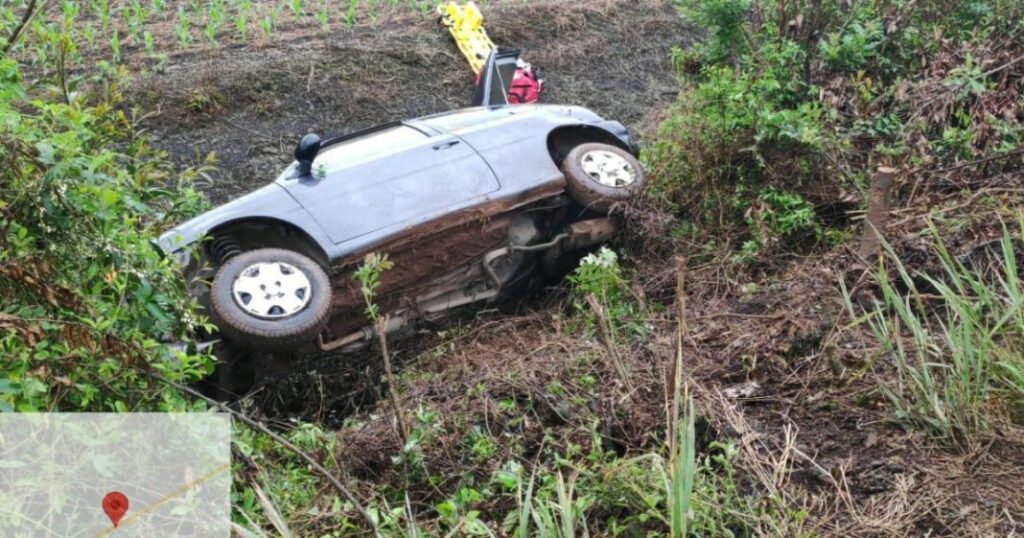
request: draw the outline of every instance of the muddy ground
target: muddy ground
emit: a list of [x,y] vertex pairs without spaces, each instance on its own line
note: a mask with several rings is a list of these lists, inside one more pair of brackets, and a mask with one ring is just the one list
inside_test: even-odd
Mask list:
[[[844,301],[836,283],[857,280],[847,252],[818,259],[782,259],[769,274],[725,274],[722,267],[701,266],[687,275],[688,373],[705,416],[704,434],[738,444],[746,479],[806,510],[814,534],[845,536],[1008,536],[1024,518],[1024,449],[1014,441],[996,440],[962,454],[943,450],[924,437],[893,426],[878,387],[891,370],[874,366],[880,352],[867,336],[842,332]],[[325,36],[314,28],[291,27],[261,46],[229,46],[214,52],[184,52],[171,57],[165,72],[139,76],[130,93],[133,102],[158,113],[145,121],[154,142],[181,165],[199,165],[211,151],[218,159],[202,188],[217,203],[267,183],[291,160],[292,147],[303,133],[339,134],[391,120],[440,112],[468,103],[473,79],[450,39],[432,18],[407,13]],[[592,411],[611,418],[605,426],[612,446],[626,452],[652,446],[664,421],[660,383],[672,358],[677,319],[671,314],[676,272],[667,247],[650,238],[667,230],[644,225],[624,238],[620,247],[650,246],[634,254],[639,292],[653,304],[645,321],[652,329],[650,340],[629,350],[638,378],[651,383],[622,400],[607,394],[579,409],[544,390],[548,383],[572,378],[578,358],[602,353],[599,342],[579,339],[560,325],[569,306],[563,290],[528,299],[508,312],[483,311],[395,344],[396,361],[416,371],[417,379],[404,384],[403,403],[411,411],[423,403],[457,418],[450,434],[455,441],[474,424],[492,425],[503,417],[494,404],[500,397],[539,402],[535,420],[516,433],[527,447],[550,427],[579,433],[584,444]],[[678,86],[669,61],[670,48],[693,41],[696,32],[681,21],[671,2],[615,0],[588,2],[553,0],[489,5],[484,14],[493,40],[523,48],[524,57],[544,69],[548,87],[543,102],[580,104],[622,122],[642,136],[675,97]],[[307,358],[312,369],[265,387],[252,397],[268,415],[295,415],[336,425],[356,411],[371,409],[381,397],[379,360],[371,351],[362,355]],[[343,466],[367,491],[395,477],[389,455],[397,450],[386,418],[371,416],[363,428],[345,433]],[[442,450],[427,455],[435,472],[458,476],[465,464]],[[470,399],[467,388],[483,384],[489,391]]]

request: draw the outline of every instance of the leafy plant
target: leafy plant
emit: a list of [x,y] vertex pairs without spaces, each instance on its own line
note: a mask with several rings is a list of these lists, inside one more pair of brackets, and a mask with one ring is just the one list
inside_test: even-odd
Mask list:
[[190,18],[184,6],[179,6],[177,13],[177,21],[174,28],[174,32],[178,40],[179,47],[183,49],[187,48],[191,42],[190,29]]
[[830,33],[821,41],[819,46],[823,61],[831,68],[852,71],[865,67],[868,62],[876,58],[884,40],[884,33],[881,21],[877,20],[870,20],[864,22],[856,21],[845,27],[840,31]]
[[365,258],[363,264],[358,267],[353,276],[353,277],[360,285],[360,289],[366,304],[366,314],[371,320],[375,322],[381,317],[377,306],[374,301],[376,292],[380,285],[380,277],[383,272],[392,268],[394,264],[388,258],[387,254],[370,253]]
[[29,98],[15,60],[3,57],[0,61],[0,133],[10,150],[8,164],[0,172],[0,181],[15,193],[0,202],[0,318],[5,328],[0,338],[0,411],[86,410],[125,411],[130,409],[183,410],[191,406],[177,392],[153,383],[140,372],[150,369],[168,378],[190,383],[212,371],[212,359],[203,355],[172,350],[160,342],[170,336],[184,342],[191,327],[205,323],[195,314],[195,305],[169,260],[163,260],[149,241],[170,219],[193,213],[202,206],[201,198],[188,185],[193,172],[171,175],[169,165],[138,136],[134,136],[130,120],[116,107],[117,92],[106,94],[114,101],[91,104],[71,95],[68,102],[47,103]]
[[629,335],[639,336],[646,333],[646,327],[641,324],[629,321],[637,315],[638,306],[634,300],[622,272],[617,252],[603,246],[598,252],[589,254],[583,258],[575,271],[567,277],[573,287],[575,309],[581,313],[587,326],[592,327],[599,321],[586,300],[587,296],[593,296],[606,312],[605,316],[611,333],[614,337],[624,332]]
[[706,58],[713,62],[729,59],[736,59],[739,51],[738,47],[745,42],[744,28],[743,24],[751,7],[751,0],[677,0],[677,5],[684,16],[694,22],[697,26],[708,30],[708,38],[705,42],[703,51]]
[[821,227],[817,222],[813,207],[799,195],[779,192],[769,187],[761,192],[755,204],[747,210],[747,222],[749,231],[753,238],[743,245],[742,254],[751,257],[758,252],[777,243],[787,237],[802,231],[812,231],[817,237],[822,234]]

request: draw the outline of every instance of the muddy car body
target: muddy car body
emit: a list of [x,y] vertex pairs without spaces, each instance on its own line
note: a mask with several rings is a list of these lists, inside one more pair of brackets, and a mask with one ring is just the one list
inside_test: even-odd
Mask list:
[[615,230],[608,209],[636,194],[643,185],[643,174],[626,128],[582,108],[547,104],[472,108],[386,125],[322,142],[308,135],[296,150],[296,159],[273,183],[177,226],[158,238],[159,248],[178,260],[226,342],[270,349],[315,342],[322,350],[354,349],[374,339],[376,332],[365,316],[365,301],[351,274],[369,252],[386,253],[395,266],[382,274],[376,304],[390,318],[385,330],[393,333],[418,319],[435,319],[465,305],[501,299],[541,269],[556,274],[562,261],[609,239]]

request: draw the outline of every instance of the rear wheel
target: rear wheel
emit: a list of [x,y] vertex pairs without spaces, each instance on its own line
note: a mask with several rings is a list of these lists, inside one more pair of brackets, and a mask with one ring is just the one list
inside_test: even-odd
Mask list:
[[210,295],[210,301],[213,320],[225,338],[239,345],[250,347],[282,348],[312,341],[326,324],[330,313],[332,291],[327,274],[315,261],[300,253],[284,249],[264,248],[236,255],[223,264],[214,277]]
[[570,195],[577,203],[594,210],[606,212],[615,204],[628,201],[641,192],[647,183],[640,162],[630,153],[618,147],[601,143],[584,143],[572,149],[563,161],[562,168]]

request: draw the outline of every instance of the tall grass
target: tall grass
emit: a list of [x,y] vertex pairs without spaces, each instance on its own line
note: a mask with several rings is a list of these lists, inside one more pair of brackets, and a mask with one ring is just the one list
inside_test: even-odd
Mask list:
[[694,408],[692,398],[686,396],[686,410],[685,416],[676,418],[677,423],[672,429],[675,433],[676,437],[670,451],[667,471],[664,478],[665,488],[669,506],[670,536],[674,538],[682,538],[688,535],[689,522],[692,516],[692,498],[697,471],[694,417]]
[[[965,447],[973,446],[980,435],[1007,423],[1010,413],[1024,403],[1024,291],[1021,287],[1015,249],[1019,241],[1009,229],[1004,229],[995,259],[987,269],[956,258],[949,252],[934,225],[929,224],[942,272],[938,275],[921,274],[915,279],[888,245],[886,259],[895,269],[905,294],[880,272],[881,301],[865,319],[884,350],[891,354],[898,375],[896,384],[884,388],[899,420],[910,426],[924,429],[932,435]],[[934,296],[925,297],[919,290],[920,284],[934,289]],[[853,312],[852,302],[844,287],[849,311]],[[1024,234],[1023,215],[1018,230]]]
[[556,476],[556,483],[555,488],[556,496],[555,500],[547,500],[533,504],[532,515],[535,526],[535,534],[529,535],[547,538],[566,538],[589,537],[589,532],[584,517],[584,513],[589,503],[586,498],[580,498],[575,495],[575,478],[571,476],[567,481],[560,470]]
[[[626,489],[619,491],[616,496],[629,492],[642,499],[636,506],[646,507],[651,520],[661,522],[669,532],[670,538],[684,538],[689,535],[694,517],[693,495],[698,473],[694,420],[695,414],[692,399],[680,393],[680,401],[685,401],[686,414],[677,415],[667,427],[679,437],[667,449],[667,459],[664,451],[654,451],[618,462],[612,467],[604,470],[608,476],[618,475],[631,476]],[[596,490],[592,481],[578,489],[576,475],[565,476],[561,471],[556,472],[554,481],[539,480],[547,483],[538,488],[536,471],[527,481],[517,465],[515,474],[516,484],[516,508],[506,519],[506,529],[514,537],[570,538],[590,536],[585,512],[595,501]],[[661,490],[647,488],[655,484],[663,486]]]

